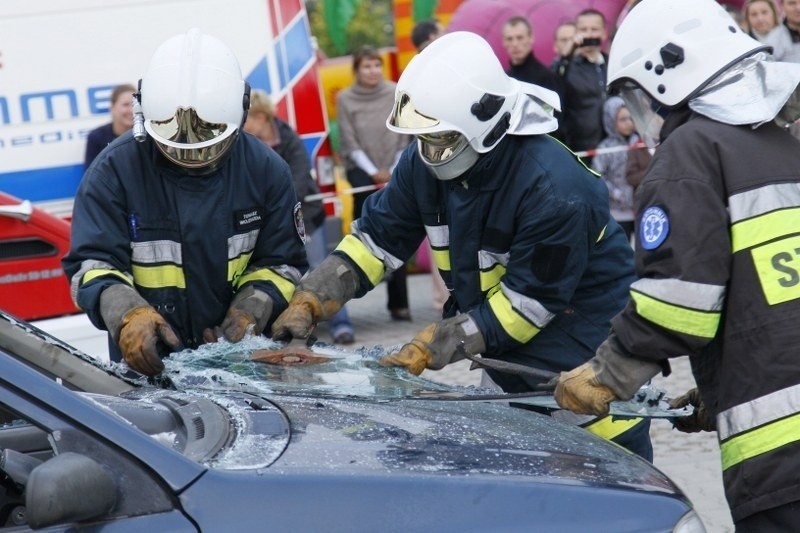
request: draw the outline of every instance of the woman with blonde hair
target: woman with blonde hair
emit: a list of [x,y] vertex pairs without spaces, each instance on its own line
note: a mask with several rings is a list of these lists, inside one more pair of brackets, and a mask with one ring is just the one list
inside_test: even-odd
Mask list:
[[766,35],[780,23],[777,8],[773,0],[747,0],[744,4],[742,10],[742,15],[744,28],[751,37],[763,42]]

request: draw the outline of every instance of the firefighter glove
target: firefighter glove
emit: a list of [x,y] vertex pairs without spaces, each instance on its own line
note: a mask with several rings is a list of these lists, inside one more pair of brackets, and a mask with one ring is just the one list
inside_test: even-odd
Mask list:
[[671,408],[681,408],[690,405],[694,407],[693,413],[685,417],[677,417],[672,419],[673,426],[681,432],[692,433],[704,431],[716,431],[716,422],[704,405],[697,387],[677,398],[673,399],[669,402]]
[[400,350],[380,358],[380,364],[384,366],[403,366],[412,374],[419,375],[427,368],[437,370],[451,363],[462,359],[467,355],[475,355],[485,351],[485,343],[481,333],[473,319],[467,313],[438,322],[430,324],[416,335],[410,342],[402,346]]
[[286,341],[295,338],[307,338],[311,333],[318,322],[330,319],[354,296],[358,287],[358,276],[355,268],[347,260],[335,255],[329,255],[321,264],[302,279],[287,308],[277,319],[272,326],[272,340]]
[[223,337],[230,342],[234,343],[240,341],[248,331],[255,335],[261,335],[271,315],[273,307],[273,302],[270,296],[266,293],[257,289],[250,284],[236,294],[221,324],[212,329],[208,327],[203,333],[204,342],[214,342]]
[[130,367],[139,372],[149,376],[155,375],[163,371],[164,367],[160,356],[179,349],[181,344],[179,339],[164,319],[152,306],[141,306],[133,309],[124,315],[122,320],[118,343],[125,360]]
[[568,372],[562,372],[559,376],[555,392],[555,398],[559,406],[577,413],[603,416],[608,414],[610,402],[616,400],[629,400],[640,387],[661,370],[661,366],[656,363],[634,358],[624,354],[624,350],[613,334],[599,346],[594,357],[582,365]]

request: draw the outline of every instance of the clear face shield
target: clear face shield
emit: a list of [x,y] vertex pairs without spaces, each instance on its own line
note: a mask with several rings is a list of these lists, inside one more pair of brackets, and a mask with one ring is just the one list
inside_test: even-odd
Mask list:
[[209,166],[221,158],[227,151],[234,141],[236,129],[225,123],[210,123],[199,117],[194,109],[178,109],[175,115],[167,120],[160,121],[152,120],[147,124],[149,131],[161,153],[173,163],[186,168],[201,168]]
[[651,98],[645,91],[638,87],[630,86],[625,86],[619,90],[619,96],[624,100],[632,119],[641,138],[649,148],[653,148],[658,144],[660,136],[660,131],[664,121],[663,117],[667,111],[659,102]]

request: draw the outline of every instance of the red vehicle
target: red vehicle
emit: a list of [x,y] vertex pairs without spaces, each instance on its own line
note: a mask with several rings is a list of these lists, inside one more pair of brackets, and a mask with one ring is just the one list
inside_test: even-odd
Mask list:
[[61,259],[69,250],[70,223],[33,207],[29,201],[24,201],[0,192],[0,308],[16,316],[30,320],[79,312],[70,296],[69,285],[61,266]]

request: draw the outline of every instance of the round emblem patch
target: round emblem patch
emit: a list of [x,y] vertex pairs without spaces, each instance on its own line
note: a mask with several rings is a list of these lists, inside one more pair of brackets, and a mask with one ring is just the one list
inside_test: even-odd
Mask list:
[[299,201],[294,207],[293,213],[294,217],[294,221],[297,232],[301,240],[305,245],[306,241],[306,232],[301,208],[301,204]]
[[640,243],[643,249],[648,250],[653,250],[659,247],[666,239],[669,233],[669,220],[667,214],[661,207],[655,206],[651,206],[644,210],[640,219],[639,230]]

